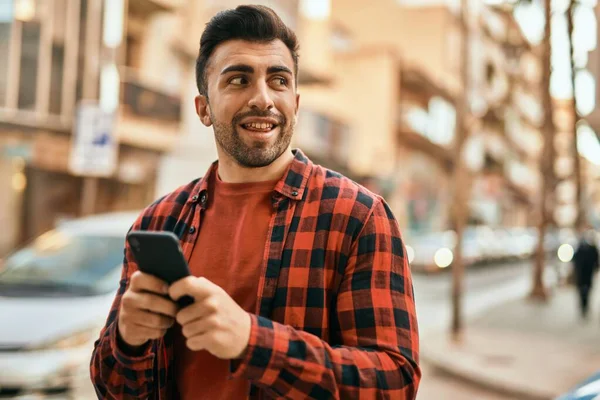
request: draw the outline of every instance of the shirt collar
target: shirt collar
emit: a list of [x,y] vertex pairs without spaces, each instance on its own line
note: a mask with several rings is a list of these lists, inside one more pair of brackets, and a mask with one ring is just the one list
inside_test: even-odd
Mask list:
[[[300,149],[293,149],[294,158],[288,167],[282,178],[278,182],[275,186],[274,191],[293,200],[301,200],[306,189],[308,179],[312,171],[313,163]],[[198,181],[187,200],[188,203],[200,202],[201,206],[205,207],[207,196],[209,178],[218,165],[218,161],[213,162],[203,178]]]

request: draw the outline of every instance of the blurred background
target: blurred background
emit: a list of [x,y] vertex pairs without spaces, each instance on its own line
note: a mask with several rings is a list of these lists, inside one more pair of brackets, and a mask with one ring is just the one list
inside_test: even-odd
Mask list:
[[[298,35],[301,47],[299,83],[301,110],[294,141],[314,161],[342,173],[386,198],[402,229],[413,274],[421,332],[424,376],[419,399],[484,399],[555,398],[600,371],[600,296],[592,292],[590,320],[581,321],[570,267],[580,232],[600,227],[600,111],[596,104],[600,66],[597,21],[600,11],[596,0],[369,0],[268,0],[254,2],[272,7]],[[104,321],[118,283],[124,235],[140,210],[155,199],[204,173],[216,156],[213,132],[198,121],[192,100],[197,93],[194,67],[203,26],[217,12],[246,2],[231,0],[0,0],[0,331],[0,399],[95,398],[86,377],[91,345]],[[590,394],[590,383],[578,391]]]

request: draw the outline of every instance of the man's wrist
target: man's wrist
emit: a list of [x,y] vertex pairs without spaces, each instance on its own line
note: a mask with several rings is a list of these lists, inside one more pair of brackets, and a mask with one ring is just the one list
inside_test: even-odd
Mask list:
[[244,331],[247,331],[243,338],[245,345],[239,355],[235,357],[232,359],[242,360],[244,359],[248,351],[249,346],[250,342],[250,338],[252,330],[252,318],[250,313],[246,313],[245,315],[246,319],[246,326],[244,326]]
[[128,344],[122,337],[117,325],[116,334],[116,341],[118,349],[125,355],[131,357],[138,357],[142,356],[147,352],[150,340],[142,344],[137,346]]

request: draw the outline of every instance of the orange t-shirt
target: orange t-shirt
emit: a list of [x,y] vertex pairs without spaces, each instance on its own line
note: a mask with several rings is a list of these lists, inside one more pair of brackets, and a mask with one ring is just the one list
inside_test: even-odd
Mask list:
[[[272,212],[271,196],[277,182],[239,183],[223,183],[216,172],[209,182],[207,209],[203,212],[199,234],[190,259],[190,271],[195,276],[202,276],[221,287],[246,311],[255,312],[259,279],[261,271],[269,224]],[[181,399],[208,399],[212,400],[229,399],[246,399],[250,383],[244,379],[229,380],[229,361],[218,359],[206,351],[190,351],[185,344],[185,339],[181,333],[181,328],[178,324],[175,330],[175,358],[176,384]]]

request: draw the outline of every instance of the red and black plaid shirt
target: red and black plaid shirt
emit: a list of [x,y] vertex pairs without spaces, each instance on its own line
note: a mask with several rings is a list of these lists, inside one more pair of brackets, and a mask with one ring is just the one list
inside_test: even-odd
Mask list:
[[[415,399],[421,373],[418,364],[418,332],[411,276],[397,222],[383,199],[342,176],[313,163],[296,149],[294,161],[273,191],[273,211],[259,285],[257,308],[253,316],[249,345],[244,359],[232,364],[232,376],[247,378],[251,383],[249,398],[339,399]],[[120,286],[107,321],[93,352],[91,363],[91,376],[99,398],[117,399],[176,398],[173,344],[173,336],[170,331],[162,339],[153,341],[144,355],[133,358],[119,351],[116,339],[116,327],[121,298],[128,286],[130,276],[138,268],[127,245]],[[197,237],[203,210],[207,203],[207,179],[214,165],[205,177],[180,188],[148,207],[137,220],[132,229],[172,231],[179,236],[185,254],[189,257]]]

